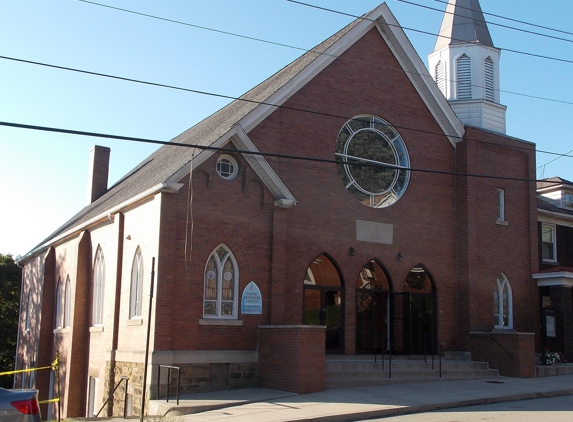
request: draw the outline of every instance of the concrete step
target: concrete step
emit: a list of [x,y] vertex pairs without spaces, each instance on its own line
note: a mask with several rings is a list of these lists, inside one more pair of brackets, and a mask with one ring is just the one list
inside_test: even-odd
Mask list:
[[347,356],[343,358],[339,356],[332,359],[327,356],[326,365],[326,376],[325,383],[326,388],[332,388],[351,387],[363,385],[380,385],[404,382],[421,382],[438,380],[490,378],[500,376],[496,369],[489,369],[487,362],[477,362],[466,360],[442,360],[440,378],[440,365],[438,360],[434,361],[433,370],[431,360],[424,361],[424,359],[392,357],[392,370],[390,379],[389,362],[387,355],[383,367],[380,358],[375,363],[372,355],[369,360],[362,356]]

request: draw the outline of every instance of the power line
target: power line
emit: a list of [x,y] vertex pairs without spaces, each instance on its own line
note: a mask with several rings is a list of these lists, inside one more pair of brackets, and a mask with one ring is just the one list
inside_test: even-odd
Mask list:
[[[370,21],[374,22],[376,20],[369,19],[362,16],[353,15],[348,13],[339,11],[332,9],[309,4],[298,0],[284,0],[286,1],[304,6],[342,15]],[[571,60],[555,57],[520,51],[502,47],[498,47],[501,49],[508,52],[540,58],[556,61],[573,64],[573,60]],[[435,37],[441,37],[453,40],[454,41],[466,41],[456,39],[422,30],[386,23],[389,26],[401,28],[403,30],[407,30]]]
[[[324,117],[329,117],[350,120],[352,117],[333,114],[287,106],[274,104],[269,102],[252,100],[247,98],[214,93],[210,92],[171,85],[147,81],[90,71],[67,67],[39,62],[15,58],[0,55],[0,59],[8,60],[63,70],[118,80],[163,88],[178,90],[191,93],[225,99],[236,101],[241,101],[259,105],[265,105],[277,108],[300,112],[308,113]],[[454,134],[447,134],[421,129],[410,128],[405,126],[393,125],[396,129],[439,136],[445,136],[453,138],[469,140],[477,140],[468,137],[464,138]],[[573,157],[566,154],[540,150],[536,150],[536,152],[554,155]],[[479,140],[481,142],[493,145],[500,146],[498,143]],[[512,146],[513,149],[528,149],[530,148]]]
[[227,152],[261,156],[313,162],[336,164],[342,164],[361,167],[370,167],[399,170],[431,174],[447,175],[511,181],[528,182],[540,182],[543,180],[501,176],[496,176],[481,174],[456,172],[396,166],[391,164],[381,163],[360,163],[337,160],[283,154],[218,147],[196,144],[191,144],[142,138],[75,130],[17,123],[0,121],[0,126],[31,130],[59,133],[74,135],[135,142],[147,143],[165,146],[171,146],[223,152]]
[[[317,52],[312,49],[308,49],[291,45],[249,36],[188,23],[158,16],[135,11],[128,9],[111,6],[87,0],[78,0],[78,1],[93,5],[133,14],[149,18],[191,27],[235,37],[268,44],[292,49],[305,52],[314,52],[318,54],[333,57],[339,59],[346,59],[342,57],[322,52]],[[560,100],[533,95],[520,93],[513,91],[495,89],[495,91],[506,94],[524,97],[534,99],[564,104],[573,105],[571,101]],[[395,69],[385,66],[371,64],[376,67],[395,71]],[[405,73],[412,73],[424,77],[429,75],[425,75],[401,69]],[[336,12],[350,17],[356,18],[356,16],[342,12]],[[471,87],[484,88],[484,86],[472,83]],[[434,36],[440,36],[432,33],[426,32],[424,33]],[[325,10],[335,12],[330,9],[323,9]],[[451,82],[450,78],[445,80]]]
[[[554,36],[537,32],[532,31],[514,27],[511,26],[493,22],[488,22],[483,19],[478,19],[472,18],[472,20],[490,25],[521,32],[557,40],[562,41],[573,43],[573,40]],[[453,12],[444,11],[440,9],[416,3],[406,0],[395,0],[407,4],[422,8],[439,12],[443,14],[449,14],[453,15]],[[457,6],[458,8],[463,9],[470,11],[475,11],[473,9],[461,6]],[[448,4],[448,1],[434,0],[439,2]]]
[[[569,35],[573,35],[573,33],[567,31],[549,27],[528,22],[495,14],[481,11],[484,15],[491,16],[502,19],[518,23],[535,27]],[[436,2],[446,4],[450,3],[446,0],[433,0]],[[472,10],[471,8],[467,8],[462,6],[457,6],[468,10]],[[396,0],[401,1],[403,0]]]

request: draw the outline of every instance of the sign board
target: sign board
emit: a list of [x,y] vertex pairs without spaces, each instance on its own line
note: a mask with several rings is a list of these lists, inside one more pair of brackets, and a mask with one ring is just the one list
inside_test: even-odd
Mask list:
[[260,290],[256,284],[252,280],[245,288],[242,295],[241,304],[241,314],[262,314],[262,296]]
[[546,315],[546,336],[548,337],[555,338],[556,336],[556,321],[555,316],[550,315]]

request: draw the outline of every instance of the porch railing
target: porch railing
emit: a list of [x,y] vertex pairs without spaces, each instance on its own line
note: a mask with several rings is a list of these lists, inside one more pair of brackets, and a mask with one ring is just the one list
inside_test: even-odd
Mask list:
[[431,354],[432,364],[431,369],[434,370],[434,365],[435,345],[437,345],[438,351],[437,351],[439,362],[439,377],[442,378],[442,362],[441,343],[438,342],[431,333],[424,333],[424,361],[427,362],[427,342],[429,336],[431,343]]
[[[392,355],[393,343],[380,331],[376,331],[374,338],[374,352],[375,362],[377,362],[378,348],[377,349],[378,342],[377,340],[379,335],[385,340],[386,344],[386,348],[389,353],[389,378],[391,378],[392,362]],[[384,347],[382,347],[382,369],[384,372],[384,366],[385,356]]]
[[127,412],[128,388],[129,378],[125,376],[122,376],[118,383],[116,385],[112,392],[109,395],[104,403],[95,416],[98,417],[101,412],[105,407],[108,403],[111,398],[113,397],[115,392],[121,384],[121,383],[125,381],[124,401],[124,405],[123,418],[127,418]]
[[171,372],[174,368],[177,372],[177,382],[176,395],[177,405],[179,405],[180,389],[180,367],[165,365],[158,365],[157,391],[159,401],[160,397],[160,382],[161,378],[160,376],[161,372],[161,368],[167,368],[167,384],[166,401],[169,402],[170,392],[171,376]]

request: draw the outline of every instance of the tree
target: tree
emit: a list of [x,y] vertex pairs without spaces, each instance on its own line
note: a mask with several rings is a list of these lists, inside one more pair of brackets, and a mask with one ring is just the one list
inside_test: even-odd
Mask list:
[[[16,348],[19,317],[20,299],[21,268],[17,266],[11,254],[0,254],[0,372],[14,370]],[[12,377],[4,376],[0,378],[0,387],[8,388],[12,387]]]

